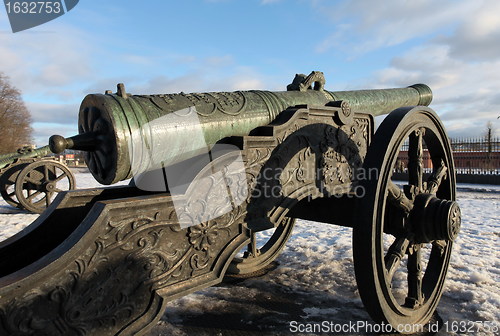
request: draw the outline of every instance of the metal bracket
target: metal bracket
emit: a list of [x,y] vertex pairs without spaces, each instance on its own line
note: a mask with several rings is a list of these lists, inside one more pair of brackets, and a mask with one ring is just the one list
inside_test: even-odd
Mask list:
[[[287,91],[297,91],[304,92],[313,89],[317,91],[324,91],[324,87],[326,82],[323,72],[317,71],[312,71],[308,76],[301,74],[296,74],[294,79],[292,83],[287,86]],[[314,88],[313,86],[314,83]]]

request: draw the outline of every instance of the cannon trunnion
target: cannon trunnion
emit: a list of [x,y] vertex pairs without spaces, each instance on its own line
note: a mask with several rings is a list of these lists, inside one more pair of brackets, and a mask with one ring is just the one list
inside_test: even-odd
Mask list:
[[[76,148],[88,150],[88,166],[98,180],[110,183],[133,175],[135,182],[128,186],[71,191],[60,194],[53,205],[26,229],[0,244],[0,334],[101,335],[127,335],[144,334],[159,320],[170,300],[220,282],[225,275],[251,276],[277,258],[293,229],[295,217],[352,227],[354,235],[354,264],[361,297],[373,320],[399,325],[427,323],[439,302],[454,240],[460,228],[460,210],[455,202],[454,168],[448,141],[440,121],[432,110],[425,106],[405,107],[409,99],[415,105],[430,102],[430,90],[422,85],[402,89],[337,93],[324,91],[322,73],[313,73],[309,76],[297,76],[287,92],[269,94],[264,91],[227,94],[152,96],[128,96],[122,87],[116,95],[89,96],[83,102],[80,117],[80,135],[70,138],[52,137],[52,149]],[[408,182],[391,180],[401,144],[409,142]],[[374,134],[373,110],[378,115],[383,109],[377,99],[395,94],[403,100],[384,101],[393,111]],[[189,138],[181,138],[168,157],[158,144],[170,149],[168,140],[185,133],[192,137],[193,142],[180,147]],[[162,110],[179,124],[161,127],[152,116]],[[257,245],[254,233],[272,228],[276,229],[264,246]],[[146,190],[140,186],[152,179],[166,189]],[[167,166],[180,167],[183,175],[173,182]],[[137,152],[138,142],[130,139],[139,135],[147,142],[146,151]],[[199,146],[200,134],[209,148],[209,161]],[[139,119],[138,110],[149,115],[133,127],[130,121]],[[424,167],[424,152],[431,157],[432,167]],[[288,97],[276,106],[276,97]],[[178,186],[184,186],[183,193],[175,193]],[[244,106],[238,103],[237,96],[246,101]],[[268,113],[271,106],[276,108],[276,114]],[[193,111],[196,120],[186,119]],[[138,155],[141,159],[139,164],[132,158]]]

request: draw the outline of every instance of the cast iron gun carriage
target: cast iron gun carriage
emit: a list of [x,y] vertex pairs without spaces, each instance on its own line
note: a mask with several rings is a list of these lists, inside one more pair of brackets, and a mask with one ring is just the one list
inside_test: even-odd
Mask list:
[[[55,153],[70,148],[87,151],[86,161],[94,177],[101,183],[108,184],[134,177],[134,182],[126,186],[71,191],[60,194],[52,205],[28,228],[0,244],[0,334],[101,335],[127,335],[144,333],[160,319],[169,300],[220,282],[226,273],[249,275],[266,266],[277,257],[291,233],[296,217],[353,227],[354,266],[360,295],[373,320],[394,325],[424,324],[430,319],[440,299],[454,241],[460,228],[460,210],[455,201],[455,174],[450,146],[444,129],[436,114],[428,106],[433,96],[427,85],[419,84],[399,89],[332,92],[325,90],[323,73],[313,72],[310,76],[298,75],[286,92],[252,91],[137,96],[128,94],[120,83],[116,93],[89,94],[82,103],[79,116],[79,135],[69,138],[53,136],[49,143]],[[409,147],[408,178],[403,184],[392,180],[399,151],[406,141]],[[254,233],[274,228],[270,239],[258,247]],[[375,133],[373,116],[390,113]],[[425,167],[424,156],[430,156],[431,167]]]
[[75,180],[73,175],[67,166],[50,158],[43,158],[47,155],[51,153],[49,146],[46,146],[35,149],[26,147],[21,148],[15,153],[0,155],[0,194],[9,205],[22,209],[37,213],[42,213],[50,204],[54,200],[56,193],[67,190],[73,190],[75,187]]

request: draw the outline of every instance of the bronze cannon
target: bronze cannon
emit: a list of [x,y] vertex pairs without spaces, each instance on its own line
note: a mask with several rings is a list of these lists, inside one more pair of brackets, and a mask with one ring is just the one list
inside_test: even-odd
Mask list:
[[[373,319],[394,326],[428,323],[441,297],[454,240],[460,230],[460,209],[455,201],[455,174],[450,146],[443,126],[435,112],[428,107],[432,99],[431,89],[422,84],[396,89],[330,92],[324,89],[325,81],[322,72],[313,72],[309,76],[297,75],[284,92],[252,91],[146,95],[129,95],[121,83],[116,93],[90,94],[82,101],[79,117],[79,135],[69,138],[54,135],[49,141],[54,153],[70,148],[86,151],[86,162],[96,181],[106,184],[133,178],[129,185],[63,192],[35,222],[0,245],[0,335],[133,335],[145,333],[158,322],[170,300],[221,282],[225,275],[252,276],[276,259],[292,232],[296,217],[352,228],[355,274],[363,304]],[[407,181],[395,181],[393,174],[399,166],[398,155],[403,144],[408,145]],[[256,231],[275,229],[268,241],[259,246],[255,239]],[[373,115],[388,114],[375,133]]]
[[26,146],[13,153],[0,155],[0,194],[7,204],[20,209],[25,209],[35,213],[42,213],[50,204],[54,199],[57,193],[67,190],[72,190],[76,188],[74,176],[66,165],[53,159],[44,156],[52,153],[48,145],[40,148],[33,148]]

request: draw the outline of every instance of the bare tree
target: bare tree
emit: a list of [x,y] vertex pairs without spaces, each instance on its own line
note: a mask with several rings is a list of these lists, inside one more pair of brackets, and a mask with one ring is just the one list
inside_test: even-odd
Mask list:
[[494,129],[493,124],[491,121],[487,122],[485,136],[486,141],[487,145],[487,158],[486,156],[488,166],[491,168],[492,160],[492,148],[493,143],[492,143],[495,130]]
[[485,137],[489,142],[493,138],[495,133],[495,129],[492,122],[490,121],[488,121],[486,125]]
[[9,78],[0,72],[0,154],[12,152],[23,146],[31,144],[32,140],[31,115],[23,101],[19,90],[10,84]]

